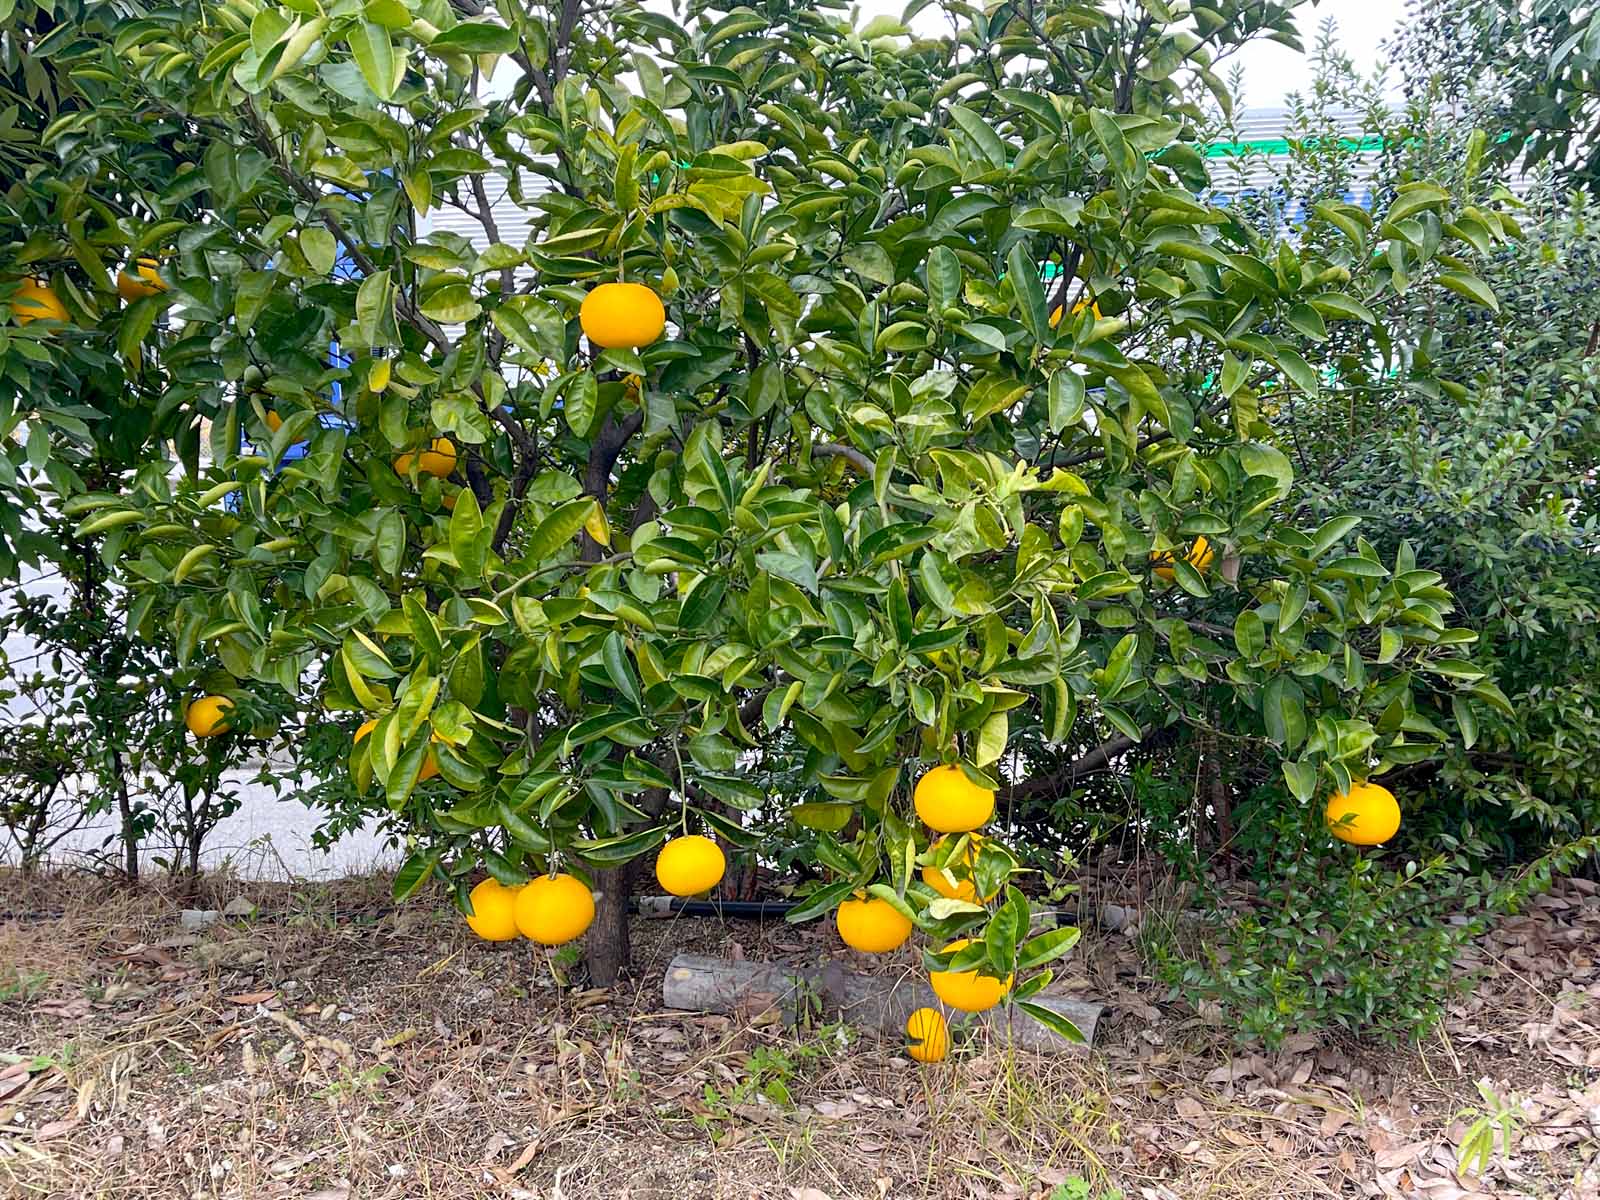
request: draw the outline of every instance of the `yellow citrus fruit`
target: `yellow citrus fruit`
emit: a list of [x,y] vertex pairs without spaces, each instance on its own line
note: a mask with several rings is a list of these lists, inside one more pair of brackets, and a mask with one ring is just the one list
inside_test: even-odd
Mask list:
[[443,508],[448,512],[452,512],[456,506],[458,496],[458,492],[447,492],[441,495],[441,503]]
[[1395,797],[1388,789],[1370,782],[1353,784],[1349,793],[1335,793],[1329,800],[1325,814],[1330,830],[1336,838],[1358,846],[1373,846],[1387,841],[1396,833],[1401,823],[1401,813]]
[[[1197,571],[1204,572],[1214,557],[1215,551],[1203,535],[1199,535],[1184,557]],[[1156,563],[1155,574],[1164,579],[1170,581],[1174,579],[1173,554],[1169,551],[1151,553],[1151,560]]]
[[665,327],[665,311],[659,296],[649,287],[636,283],[605,283],[591,290],[581,304],[579,318],[584,333],[595,345],[605,348],[638,348],[651,344],[660,337]]
[[[943,871],[929,864],[922,869],[922,879],[925,884],[944,897],[968,902],[976,902],[976,889],[971,874],[975,866],[980,846],[985,839],[979,833],[967,834],[969,845],[959,858],[950,862]],[[941,836],[931,849],[937,850],[947,839]],[[949,880],[949,875],[955,875],[959,880],[953,887]],[[993,898],[996,892],[982,898],[987,901]]]
[[554,876],[540,876],[519,891],[514,906],[516,925],[525,937],[548,946],[565,944],[583,935],[595,916],[594,896],[583,883],[571,875],[562,873]]
[[209,737],[228,732],[230,726],[225,714],[235,706],[231,700],[223,696],[209,695],[190,702],[185,711],[185,724],[194,737]]
[[9,299],[15,323],[24,325],[38,319],[47,319],[64,322],[70,318],[67,309],[47,282],[32,278],[23,278]]
[[718,884],[725,874],[726,860],[723,851],[712,839],[698,835],[688,835],[672,839],[663,846],[656,863],[656,876],[662,887],[672,896],[687,897],[706,892]]
[[[1091,308],[1092,313],[1096,320],[1103,319],[1097,304],[1085,299],[1080,299],[1074,306],[1071,314],[1075,316],[1086,307]],[[1057,306],[1050,315],[1049,323],[1052,328],[1058,326],[1062,318],[1063,306]]]
[[284,422],[282,416],[278,414],[275,410],[267,410],[264,417],[265,424],[271,432],[276,433],[282,426]]
[[[418,774],[418,782],[424,782],[437,776],[439,772],[436,758],[431,748],[427,752]],[[358,743],[375,729],[379,720],[375,718],[366,721],[358,728],[353,736],[353,745]],[[437,743],[442,740],[435,733],[430,740]]]
[[[431,747],[425,752],[425,757],[418,773],[418,782],[425,782],[439,775],[439,769],[434,752]],[[441,739],[435,734],[430,740],[438,743]]]
[[919,818],[930,828],[941,833],[964,833],[979,828],[993,816],[995,802],[994,793],[970,781],[958,765],[942,765],[927,772],[919,780],[914,790],[914,805]]
[[908,939],[912,930],[912,922],[885,900],[875,897],[867,898],[864,893],[857,893],[856,897],[841,903],[836,913],[836,924],[842,940],[853,949],[867,953],[885,953],[898,948]]
[[427,450],[423,450],[419,454],[407,451],[397,456],[393,461],[393,468],[398,475],[409,477],[414,460],[420,474],[431,474],[442,479],[451,474],[457,462],[457,450],[450,438],[440,437],[434,439]]
[[906,1033],[909,1043],[907,1053],[915,1061],[926,1063],[936,1063],[944,1060],[948,1053],[950,1043],[948,1025],[942,1013],[932,1007],[922,1007],[910,1014],[906,1024]]
[[[982,1012],[994,1007],[1010,989],[1014,977],[1009,976],[1003,981],[987,975],[981,975],[976,971],[947,971],[930,972],[930,982],[936,994],[947,1006],[969,1012]],[[944,947],[944,952],[958,951],[970,944],[970,939],[959,939]]]
[[130,303],[142,298],[154,295],[167,290],[167,285],[159,273],[159,264],[156,259],[147,257],[138,259],[135,273],[130,273],[125,269],[118,272],[115,289],[123,300]]
[[457,451],[452,441],[444,436],[433,439],[430,448],[421,452],[417,464],[419,471],[440,478],[448,477],[455,468],[457,460]]
[[500,942],[516,939],[520,934],[515,917],[515,901],[522,888],[507,888],[491,877],[482,881],[471,890],[470,897],[473,914],[465,918],[470,929],[486,941]]

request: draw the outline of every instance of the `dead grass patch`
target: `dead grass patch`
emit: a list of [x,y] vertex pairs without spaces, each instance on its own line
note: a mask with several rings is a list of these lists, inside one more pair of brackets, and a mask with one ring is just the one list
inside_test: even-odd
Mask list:
[[[40,981],[0,1001],[0,1191],[21,1197],[500,1197],[630,1197],[634,1200],[1054,1197],[1125,1195],[1156,1200],[1382,1195],[1457,1200],[1486,1196],[1592,1197],[1600,1121],[1600,1039],[1595,1038],[1600,918],[1592,894],[1570,886],[1485,940],[1467,967],[1486,973],[1433,1043],[1405,1053],[1302,1038],[1274,1057],[1236,1053],[1219,1030],[1168,1006],[1143,981],[1131,936],[1094,934],[1064,973],[1069,986],[1115,1006],[1093,1056],[1039,1060],[1000,1044],[966,1043],[949,1063],[922,1069],[888,1046],[828,1025],[787,1032],[759,1014],[737,1019],[660,1011],[660,977],[678,949],[767,958],[831,953],[822,930],[685,920],[636,923],[636,979],[610,992],[559,987],[560,958],[473,941],[450,910],[389,906],[382,881],[256,887],[222,879],[198,895],[155,888],[129,893],[91,879],[0,880],[0,963]],[[1523,1112],[1515,1146],[1479,1178],[1455,1173],[1455,1156],[1482,1076]],[[242,896],[259,914],[186,932],[178,920],[184,906],[220,907]]]

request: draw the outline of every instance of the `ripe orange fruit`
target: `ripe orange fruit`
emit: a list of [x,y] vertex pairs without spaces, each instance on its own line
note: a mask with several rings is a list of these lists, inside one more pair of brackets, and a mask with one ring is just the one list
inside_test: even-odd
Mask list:
[[445,437],[439,437],[432,440],[429,449],[422,451],[417,462],[419,471],[442,479],[450,475],[455,468],[457,460],[457,451],[452,441]]
[[1401,823],[1401,813],[1395,797],[1388,789],[1370,782],[1354,783],[1349,793],[1335,793],[1328,802],[1325,817],[1331,832],[1335,837],[1355,845],[1372,846],[1386,842],[1396,833]]
[[688,835],[672,839],[663,846],[656,863],[656,876],[662,887],[672,896],[687,897],[706,892],[718,884],[725,874],[726,860],[723,851],[712,839],[698,835]]
[[[1010,989],[1014,977],[1009,976],[1003,981],[987,975],[980,975],[976,970],[962,971],[946,971],[930,972],[930,982],[936,994],[947,1006],[969,1012],[981,1012],[995,1007]],[[958,951],[970,944],[970,939],[958,939],[944,947],[945,952]]]
[[584,333],[595,345],[605,348],[638,348],[651,344],[660,337],[665,327],[665,310],[659,297],[650,287],[637,283],[604,283],[591,290],[581,304],[579,318]]
[[396,457],[392,464],[396,474],[409,477],[414,459],[419,473],[430,474],[442,479],[448,477],[454,469],[457,461],[457,451],[452,441],[445,437],[437,437],[431,442],[429,448],[418,453],[405,452]]
[[119,272],[116,279],[116,291],[125,302],[131,303],[139,299],[166,291],[168,286],[159,274],[159,263],[155,258],[144,257],[137,260],[135,275],[124,269]]
[[840,904],[836,912],[836,925],[841,938],[850,948],[867,953],[885,953],[898,948],[908,939],[912,930],[912,922],[885,900],[858,892],[855,897]]
[[487,941],[500,942],[512,940],[520,936],[514,912],[516,899],[522,888],[506,888],[491,876],[477,884],[469,894],[473,914],[466,917],[467,924],[479,937]]
[[917,1062],[934,1063],[944,1060],[947,1055],[950,1043],[948,1025],[942,1013],[932,1007],[922,1007],[911,1013],[906,1024],[906,1034],[910,1044],[907,1049],[908,1056]]
[[563,873],[552,876],[540,876],[519,891],[514,902],[515,923],[524,936],[547,946],[561,945],[581,937],[592,922],[595,914],[594,896],[583,883],[571,875]]
[[[922,869],[922,879],[925,884],[944,897],[968,902],[976,902],[976,889],[971,873],[975,866],[980,846],[985,839],[981,834],[972,833],[967,835],[969,844],[960,857],[950,862],[944,870],[929,865]],[[947,837],[940,837],[932,848],[936,850],[945,843]],[[955,875],[958,881],[954,886],[948,881],[951,875]],[[992,900],[996,892],[983,897],[984,901]]]
[[[1184,557],[1197,571],[1204,572],[1214,557],[1214,550],[1203,535],[1199,535]],[[1157,564],[1154,569],[1156,575],[1168,581],[1173,580],[1175,573],[1173,566],[1173,554],[1169,551],[1151,553],[1151,561]]]
[[977,829],[992,817],[995,804],[994,793],[970,781],[958,765],[942,765],[927,772],[919,780],[914,789],[914,806],[919,817],[932,829],[941,833],[964,833]]
[[38,319],[48,319],[63,322],[69,321],[69,314],[63,303],[46,281],[29,277],[19,281],[16,289],[9,298],[14,321],[20,326]]
[[270,409],[265,412],[264,420],[267,427],[271,432],[276,433],[282,426],[284,422],[282,416],[275,411]]
[[[1102,315],[1096,303],[1086,299],[1081,299],[1074,305],[1071,315],[1075,316],[1086,307],[1090,307],[1094,316],[1097,320],[1102,319]],[[1057,327],[1061,321],[1063,312],[1063,306],[1057,306],[1050,314],[1049,323],[1052,328]]]
[[458,492],[447,492],[442,494],[441,499],[441,506],[448,512],[453,512],[456,506],[458,496]]
[[226,715],[235,705],[226,696],[208,695],[195,700],[188,705],[185,712],[185,723],[192,735],[198,738],[215,736],[229,731],[230,727]]
[[[418,782],[424,782],[437,776],[439,772],[437,761],[431,747],[427,752],[418,774]],[[356,730],[352,740],[353,745],[358,743],[375,729],[378,723],[377,717],[366,721]],[[430,740],[436,742],[442,741],[435,733]]]

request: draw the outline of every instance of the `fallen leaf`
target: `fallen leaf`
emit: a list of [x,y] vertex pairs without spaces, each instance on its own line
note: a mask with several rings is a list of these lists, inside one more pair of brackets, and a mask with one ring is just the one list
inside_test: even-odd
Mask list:
[[246,1006],[259,1005],[275,998],[278,993],[274,990],[263,991],[230,995],[223,998],[228,1002],[237,1005]]

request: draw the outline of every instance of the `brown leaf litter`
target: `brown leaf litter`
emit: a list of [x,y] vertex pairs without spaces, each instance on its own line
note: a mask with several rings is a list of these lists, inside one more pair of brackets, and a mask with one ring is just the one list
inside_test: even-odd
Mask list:
[[[824,1024],[794,1033],[756,1012],[727,1017],[661,1011],[660,978],[671,955],[682,949],[756,959],[841,955],[825,927],[684,920],[635,923],[635,977],[616,990],[561,990],[549,957],[523,943],[497,947],[472,940],[453,911],[382,904],[381,881],[254,889],[247,898],[271,919],[224,920],[185,934],[177,913],[193,901],[71,878],[29,882],[0,876],[0,1002],[0,1187],[6,1195],[347,1200],[426,1197],[828,1200],[913,1197],[1038,1200],[1122,1192],[1131,1200],[1351,1197],[1600,1199],[1600,901],[1588,881],[1569,881],[1498,926],[1466,954],[1461,967],[1482,977],[1425,1046],[1405,1051],[1302,1036],[1272,1055],[1236,1051],[1202,1015],[1169,1004],[1143,974],[1132,931],[1089,933],[1062,973],[1067,991],[1112,1004],[1097,1051],[1083,1058],[1033,1059],[1002,1044],[966,1043],[940,1067],[917,1067],[891,1046]],[[1509,1151],[1497,1140],[1480,1175],[1462,1168],[1462,1148],[1484,1108],[1479,1082],[1513,1115]],[[915,967],[909,951],[876,965],[887,972]]]

